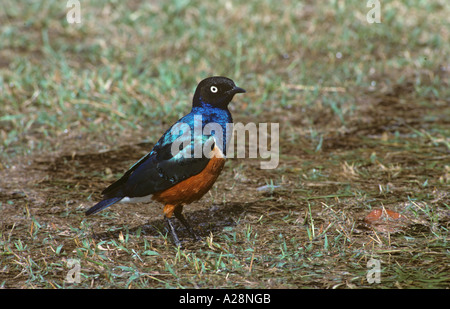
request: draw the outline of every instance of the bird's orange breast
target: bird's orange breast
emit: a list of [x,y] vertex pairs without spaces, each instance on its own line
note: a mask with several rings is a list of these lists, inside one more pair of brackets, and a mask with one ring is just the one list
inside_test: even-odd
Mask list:
[[[192,176],[168,189],[155,193],[152,198],[155,200],[167,205],[171,205],[173,209],[184,204],[188,204],[198,200],[210,190],[220,174],[225,164],[225,159],[216,146],[212,153],[215,154],[211,158],[207,165],[199,174]],[[170,218],[171,213],[165,214]],[[170,209],[168,212],[172,212]]]

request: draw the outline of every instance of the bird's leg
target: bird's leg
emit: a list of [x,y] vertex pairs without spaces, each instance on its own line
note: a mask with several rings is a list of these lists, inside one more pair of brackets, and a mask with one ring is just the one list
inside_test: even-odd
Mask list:
[[192,228],[191,227],[188,221],[184,216],[182,213],[183,207],[184,206],[179,206],[175,208],[174,213],[175,217],[183,224],[194,239],[196,241],[202,240],[201,239],[199,236],[198,237]]
[[181,247],[181,243],[176,233],[175,228],[173,224],[173,220],[172,216],[176,208],[175,206],[170,204],[166,204],[163,211],[164,211],[164,217],[167,224],[172,237],[174,242],[177,247]]
[[181,243],[177,235],[172,221],[173,219],[166,216],[164,216],[166,223],[167,221],[168,228],[170,232],[174,242],[177,247],[181,247]]

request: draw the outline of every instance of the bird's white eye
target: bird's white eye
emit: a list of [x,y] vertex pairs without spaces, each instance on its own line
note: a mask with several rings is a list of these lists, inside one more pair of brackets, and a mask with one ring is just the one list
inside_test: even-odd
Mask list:
[[211,85],[210,90],[212,93],[217,93],[218,92],[218,88],[216,86],[212,86]]

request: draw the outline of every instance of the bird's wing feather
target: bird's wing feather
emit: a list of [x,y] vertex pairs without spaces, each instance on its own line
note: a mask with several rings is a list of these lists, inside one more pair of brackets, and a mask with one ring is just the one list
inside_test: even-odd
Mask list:
[[113,197],[117,195],[124,195],[120,191],[130,176],[139,166],[150,158],[151,152],[144,156],[138,161],[119,179],[102,191],[102,196],[103,194],[106,198],[110,197]]
[[[107,198],[116,196],[139,197],[146,196],[167,189],[184,180],[201,172],[207,165],[210,159],[204,156],[202,150],[202,155],[197,158],[193,155],[193,150],[195,146],[195,139],[187,135],[190,141],[180,144],[184,146],[175,156],[172,154],[174,138],[167,138],[166,133],[155,146],[152,151],[137,162],[118,180],[107,188],[102,193]],[[211,136],[201,135],[197,141],[203,147],[207,143],[211,143]]]

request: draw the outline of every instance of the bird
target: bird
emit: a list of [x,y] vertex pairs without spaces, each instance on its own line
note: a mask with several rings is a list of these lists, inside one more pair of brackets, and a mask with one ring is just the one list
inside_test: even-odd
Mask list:
[[[122,177],[102,191],[103,199],[85,212],[86,216],[94,214],[117,203],[151,202],[153,200],[163,204],[163,215],[175,246],[182,247],[173,223],[173,217],[179,220],[195,240],[201,239],[196,234],[188,221],[182,213],[184,206],[197,201],[209,191],[219,176],[224,166],[227,153],[227,148],[232,132],[233,119],[228,107],[235,94],[246,93],[245,89],[239,87],[229,78],[221,76],[212,76],[202,80],[197,86],[193,98],[191,111],[171,126],[161,137],[151,150],[128,169]],[[205,129],[213,127],[212,131]]]

